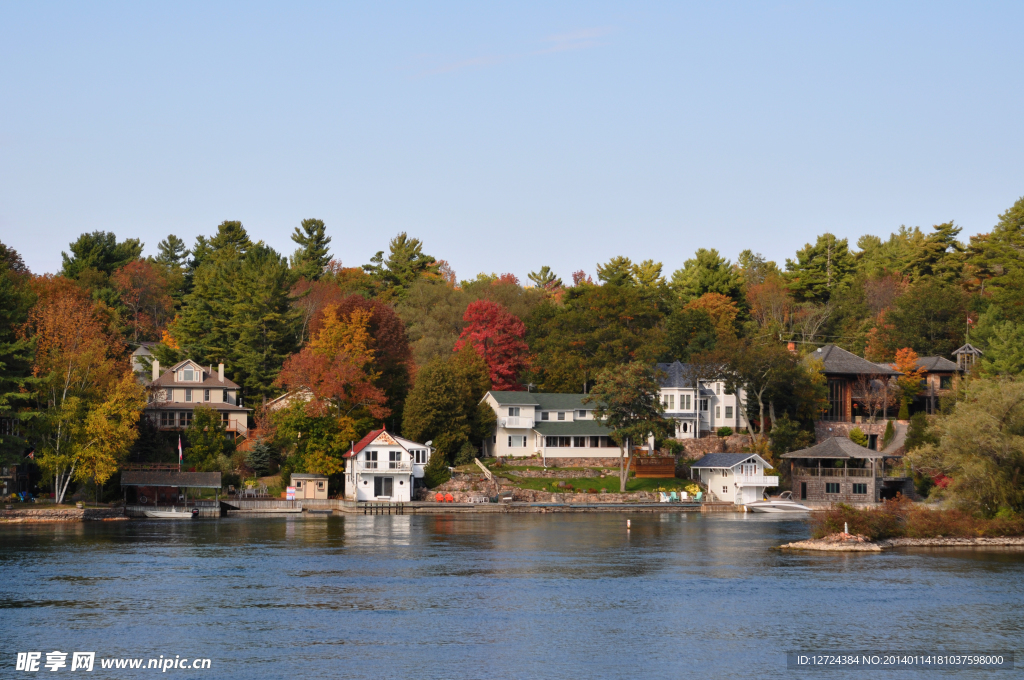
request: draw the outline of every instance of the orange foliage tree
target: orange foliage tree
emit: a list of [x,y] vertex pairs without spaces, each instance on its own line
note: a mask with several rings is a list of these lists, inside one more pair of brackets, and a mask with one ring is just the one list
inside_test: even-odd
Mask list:
[[731,298],[719,293],[707,293],[685,305],[684,309],[691,310],[703,310],[708,313],[719,337],[734,337],[736,333],[735,322],[739,310],[736,304]]
[[120,300],[128,312],[128,320],[132,330],[131,341],[136,343],[143,339],[155,339],[166,325],[169,318],[173,311],[173,301],[168,292],[168,284],[160,269],[145,260],[136,260],[115,271],[112,277],[113,284],[119,294]]

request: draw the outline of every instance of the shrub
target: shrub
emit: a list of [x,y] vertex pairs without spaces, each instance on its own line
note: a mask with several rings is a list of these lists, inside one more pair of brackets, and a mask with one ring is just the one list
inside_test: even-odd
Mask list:
[[427,464],[424,469],[424,484],[429,488],[434,488],[444,483],[449,480],[451,476],[446,457],[441,450],[435,449],[431,454]]
[[867,447],[869,443],[869,439],[860,427],[854,427],[849,432],[849,439],[860,446]]
[[821,538],[830,534],[842,532],[845,524],[849,526],[850,533],[863,535],[872,540],[881,540],[889,538],[984,537],[1019,536],[1024,534],[1024,517],[1008,512],[991,519],[969,513],[959,509],[935,510],[912,503],[908,498],[900,496],[893,500],[887,501],[879,508],[860,510],[844,504],[839,504],[831,507],[819,516],[815,517],[812,534],[814,538]]
[[883,436],[883,448],[889,444],[893,439],[895,435],[895,431],[894,426],[892,420],[888,420]]
[[478,453],[477,448],[467,441],[462,444],[462,445],[457,452],[455,458],[455,466],[458,466],[472,464]]
[[727,426],[718,428],[717,432],[717,436],[722,438],[730,436],[733,434],[733,429]]
[[898,414],[897,419],[903,421],[909,420],[909,399],[905,397],[901,399],[900,406]]

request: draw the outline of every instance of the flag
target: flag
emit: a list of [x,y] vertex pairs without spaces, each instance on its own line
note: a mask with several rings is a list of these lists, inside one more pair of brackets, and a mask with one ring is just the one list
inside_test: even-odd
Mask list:
[[972,326],[975,324],[974,323],[968,314],[967,319],[967,323],[968,327]]
[[30,452],[29,451],[28,458],[34,460],[34,450]]
[[182,461],[182,448],[180,434],[179,436],[178,448],[179,458],[179,466],[181,465]]

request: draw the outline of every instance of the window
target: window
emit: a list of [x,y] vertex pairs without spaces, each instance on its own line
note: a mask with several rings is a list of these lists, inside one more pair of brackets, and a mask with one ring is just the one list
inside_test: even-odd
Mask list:
[[845,384],[843,380],[830,379],[828,382],[828,395],[827,408],[824,415],[824,420],[829,421],[841,421],[845,420],[845,397],[844,388]]
[[190,382],[195,381],[194,370],[190,367],[184,369],[182,373],[182,377],[183,381]]
[[662,399],[662,405],[667,409],[665,410],[674,411],[675,409],[675,404],[674,395],[664,395]]
[[191,402],[192,400],[192,389],[188,388],[189,389],[185,389],[185,402]]
[[226,426],[229,424],[229,414],[226,412],[221,412],[220,415],[220,419],[222,424]]
[[296,481],[295,486],[296,489],[301,489],[302,487],[302,481]]
[[324,482],[322,481],[318,481],[317,484],[317,489],[322,490],[324,487]]
[[428,450],[424,449],[416,449],[412,451],[413,455],[415,464],[423,464],[427,463],[428,459]]
[[522,448],[526,447],[526,443],[527,437],[522,435],[514,435],[508,437],[508,446],[511,448]]
[[688,433],[688,423],[683,421],[681,429],[682,433]]
[[160,414],[160,427],[174,427],[175,423],[175,416],[174,412],[168,411],[162,411]]
[[939,377],[939,388],[944,390],[952,388],[952,376],[944,375]]
[[733,417],[733,407],[731,406],[726,406],[725,409],[725,415],[726,419],[732,419]]
[[545,436],[545,443],[546,447],[571,447],[571,437],[565,436]]
[[574,436],[573,439],[573,446],[579,448],[583,448],[587,447],[587,437],[583,436]]
[[374,478],[374,495],[377,497],[391,497],[393,493],[393,477],[378,477],[380,476]]
[[728,493],[728,487],[724,485],[723,484],[722,491],[723,495],[727,495]]
[[715,383],[715,391],[716,395],[720,395],[721,393],[721,383]]
[[368,469],[377,469],[377,451],[367,451],[365,455],[365,467]]
[[708,411],[708,399],[701,399],[700,402],[700,410],[705,412]]
[[520,407],[508,407],[507,412],[508,410],[508,416],[513,417],[519,417],[520,413]]
[[852,486],[852,490],[853,494],[867,494],[867,484],[863,483],[854,483]]
[[400,467],[401,459],[401,451],[389,451],[389,469],[397,469]]
[[558,421],[564,421],[565,419],[565,412],[558,412],[557,417]]
[[575,416],[579,419],[585,419],[587,416],[587,411],[585,410],[578,410],[577,412],[577,416]]
[[210,402],[211,398],[211,390],[209,389],[205,389],[204,392],[204,401],[206,402]]
[[715,418],[717,419],[721,418],[721,406],[716,405],[715,414]]
[[229,400],[229,395],[228,390],[224,389],[223,392],[222,401],[228,404]]
[[826,494],[836,494],[840,493],[840,483],[836,482],[826,482]]
[[685,397],[685,407],[681,410],[686,410],[688,411],[692,409],[691,400],[691,395],[687,394],[681,396],[681,406],[683,406],[682,401]]
[[548,421],[549,419],[549,412],[545,412],[547,411],[541,413],[541,420],[544,421]]
[[180,427],[186,427],[190,426],[192,422],[193,414],[191,411],[186,411],[182,412],[179,412],[179,423],[178,423]]

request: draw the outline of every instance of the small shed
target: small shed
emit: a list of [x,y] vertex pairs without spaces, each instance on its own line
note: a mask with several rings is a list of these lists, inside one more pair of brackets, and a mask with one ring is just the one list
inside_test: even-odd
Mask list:
[[295,496],[296,500],[307,499],[328,499],[328,480],[327,476],[317,474],[299,473],[293,473],[290,478],[291,484],[295,489]]
[[183,489],[201,489],[206,488],[221,489],[221,472],[184,472],[174,469],[144,469],[134,470],[128,469],[121,473],[121,485],[127,495],[128,488],[134,488],[137,503],[144,505],[152,503],[155,507],[162,501],[174,503],[178,501]]

